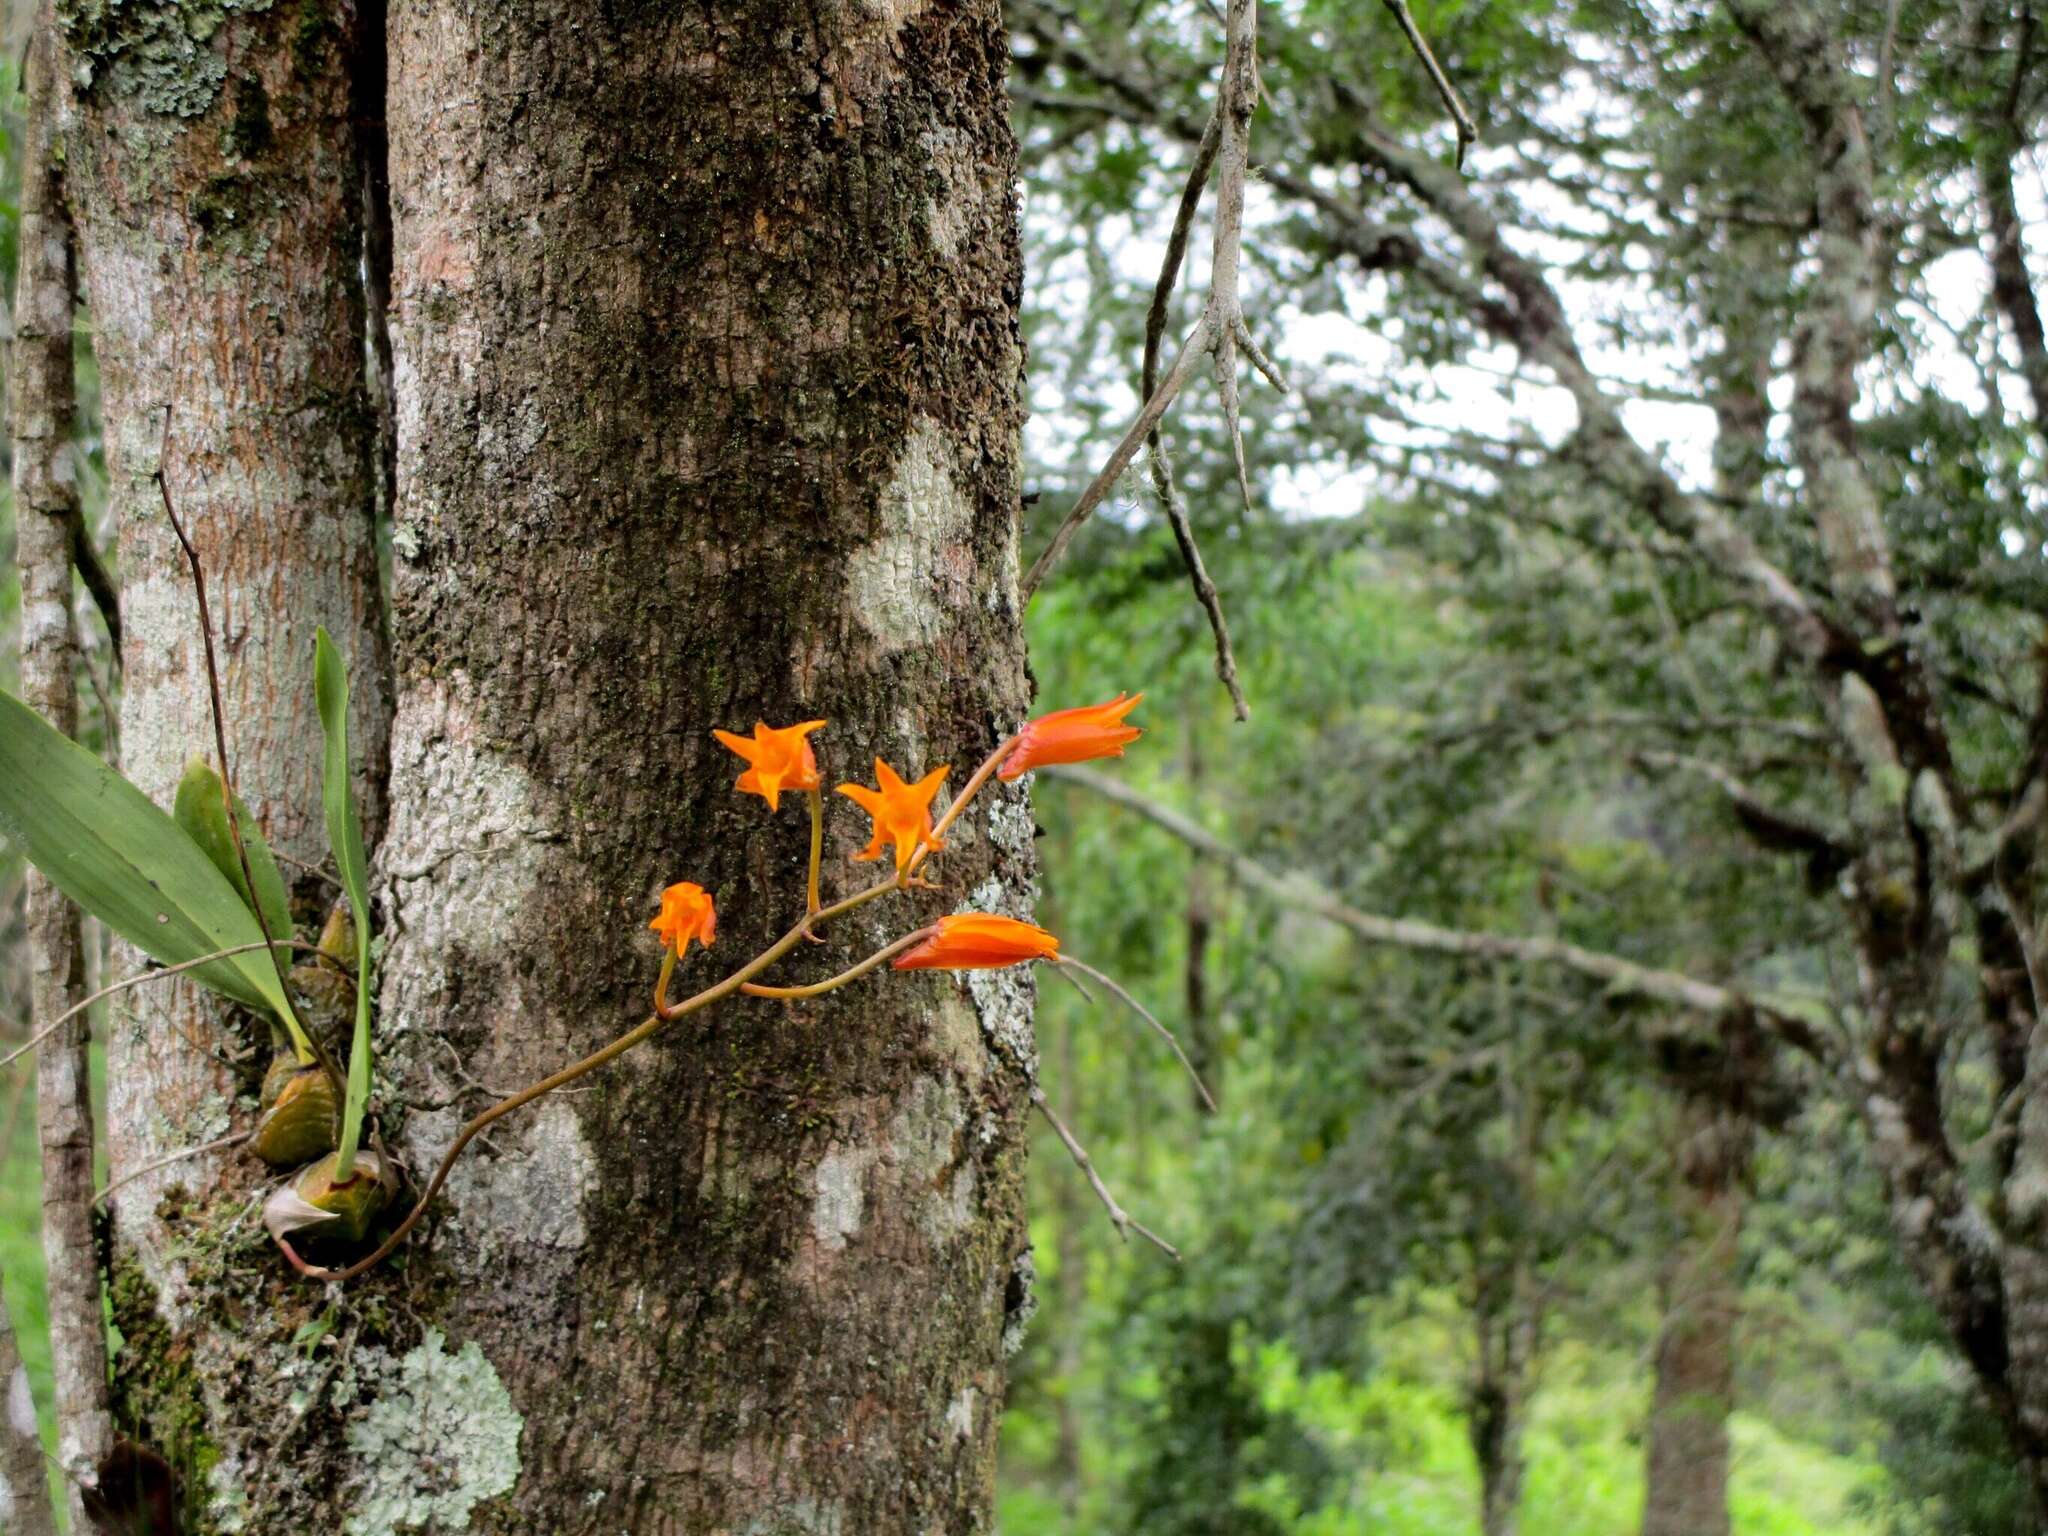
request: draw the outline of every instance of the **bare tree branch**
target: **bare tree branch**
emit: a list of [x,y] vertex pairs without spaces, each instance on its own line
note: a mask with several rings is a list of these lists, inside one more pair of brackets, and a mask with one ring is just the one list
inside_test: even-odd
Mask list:
[[[1071,955],[1060,955],[1052,963],[1054,969],[1064,972],[1071,968],[1092,977],[1164,1039],[1189,1077],[1208,1112],[1217,1113],[1217,1105],[1208,1088],[1171,1030],[1137,1000],[1135,996],[1106,974]],[[1078,988],[1081,984],[1070,976]],[[1084,997],[1087,989],[1081,987]]]
[[[1231,699],[1237,720],[1249,720],[1249,708],[1238,677],[1235,657],[1217,589],[1209,576],[1187,512],[1175,486],[1157,425],[1147,439],[1152,479],[1197,597],[1209,620],[1215,644],[1217,672]],[[1172,296],[1183,261],[1190,229],[1221,140],[1220,117],[1214,116],[1197,146],[1147,316],[1141,393],[1149,398],[1156,390],[1158,362]]]
[[1428,74],[1455,126],[1457,141],[1454,168],[1462,172],[1466,153],[1479,134],[1477,128],[1460,96],[1439,63],[1425,38],[1417,26],[1405,0],[1384,0],[1386,7],[1393,15]]
[[1869,354],[1881,275],[1873,164],[1859,102],[1860,84],[1833,61],[1838,45],[1807,7],[1772,0],[1731,0],[1730,9],[1806,124],[1813,144],[1816,198],[1819,214],[1818,275],[1800,307],[1794,330],[1794,443],[1805,477],[1805,497],[1826,553],[1835,593],[1850,604],[1871,637],[1892,640],[1899,634],[1895,579],[1875,488],[1864,470],[1851,416],[1857,400],[1856,370]]

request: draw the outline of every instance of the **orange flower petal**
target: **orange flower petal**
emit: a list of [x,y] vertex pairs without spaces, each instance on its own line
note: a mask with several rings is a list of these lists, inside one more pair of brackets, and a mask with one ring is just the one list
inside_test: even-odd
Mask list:
[[1017,743],[1000,767],[999,778],[1009,782],[1041,766],[1123,756],[1125,746],[1143,734],[1139,728],[1123,724],[1124,717],[1142,701],[1145,695],[1120,695],[1104,703],[1058,711],[1028,722],[1019,733]]
[[950,771],[949,766],[938,767],[913,784],[907,784],[883,759],[874,760],[878,790],[851,783],[839,785],[836,791],[854,801],[874,819],[873,835],[867,846],[853,857],[862,862],[880,858],[884,845],[893,842],[898,873],[905,869],[919,846],[941,847],[934,837],[930,804]]
[[1037,925],[994,914],[966,913],[941,917],[933,935],[892,962],[895,969],[937,968],[955,970],[999,968],[1041,959],[1058,959],[1058,938]]
[[649,926],[680,954],[694,937],[704,947],[709,948],[715,936],[716,917],[713,899],[701,886],[691,882],[680,882],[669,886],[661,894],[661,910]]
[[772,812],[779,808],[779,794],[784,790],[810,791],[819,788],[821,781],[813,750],[806,737],[827,723],[819,719],[777,729],[757,720],[751,739],[722,730],[712,731],[716,739],[751,765],[738,778],[734,787],[741,792],[757,794],[767,801]]

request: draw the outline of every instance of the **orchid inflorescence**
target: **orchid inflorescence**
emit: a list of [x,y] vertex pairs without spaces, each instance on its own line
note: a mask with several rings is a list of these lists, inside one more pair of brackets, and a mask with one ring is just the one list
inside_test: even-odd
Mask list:
[[[1170,1033],[1120,986],[1069,954],[1040,926],[994,913],[958,912],[907,933],[839,974],[811,985],[779,986],[757,979],[826,923],[894,891],[934,889],[918,871],[992,776],[1010,782],[1039,767],[1117,756],[1143,732],[1125,721],[1143,695],[1046,714],[1002,740],[935,820],[932,807],[951,770],[943,765],[909,781],[877,757],[874,786],[845,782],[837,791],[870,815],[873,833],[855,861],[893,856],[894,876],[826,905],[820,891],[824,820],[823,782],[811,738],[827,721],[712,734],[747,764],[734,786],[778,811],[784,792],[806,796],[811,834],[804,914],[786,934],[728,976],[673,1004],[667,990],[690,943],[709,950],[717,938],[714,896],[694,881],[669,884],[650,925],[664,944],[650,1017],[596,1052],[497,1102],[461,1127],[419,1199],[378,1248],[342,1270],[319,1269],[300,1258],[293,1241],[358,1246],[378,1224],[405,1180],[380,1139],[372,1106],[374,993],[368,866],[352,782],[347,665],[323,628],[316,633],[313,688],[323,736],[321,805],[345,903],[331,908],[317,945],[295,935],[289,895],[264,838],[233,789],[205,574],[161,476],[162,505],[190,569],[207,673],[216,764],[193,760],[170,813],[19,699],[0,689],[0,826],[69,898],[159,964],[101,989],[44,1024],[25,1052],[101,997],[157,979],[184,976],[270,1020],[275,1056],[264,1078],[254,1130],[177,1152],[124,1173],[121,1183],[193,1154],[245,1142],[262,1162],[288,1176],[264,1201],[264,1221],[283,1255],[302,1275],[350,1280],[392,1253],[422,1217],[466,1146],[496,1120],[610,1062],[671,1023],[736,993],[787,1000],[820,997],[879,968],[975,970],[1042,962],[1096,980],[1166,1038],[1191,1076],[1194,1070]],[[354,1021],[346,1061],[338,1060],[300,1008],[343,985]],[[1133,1230],[1174,1252],[1118,1206],[1035,1083],[1028,1094],[1081,1165],[1121,1234]],[[299,951],[312,951],[313,964],[291,965]]]
[[[366,1271],[395,1249],[423,1214],[466,1145],[496,1119],[604,1065],[670,1024],[735,994],[783,1000],[809,999],[836,990],[888,964],[895,970],[979,970],[1046,962],[1097,973],[1060,953],[1059,939],[1036,924],[991,912],[955,912],[904,934],[832,977],[806,985],[779,986],[756,979],[807,940],[823,943],[815,928],[894,892],[933,889],[918,873],[928,858],[945,848],[945,835],[992,777],[1011,782],[1038,767],[1119,756],[1142,732],[1124,721],[1143,695],[1121,695],[1105,703],[1060,711],[1030,721],[994,749],[935,820],[932,807],[952,769],[941,765],[910,781],[877,757],[874,784],[840,783],[836,792],[858,805],[872,820],[872,836],[854,860],[893,859],[894,875],[826,905],[820,896],[825,788],[811,738],[828,723],[817,719],[777,728],[758,721],[749,736],[718,729],[713,736],[748,765],[735,781],[735,791],[760,797],[775,813],[785,792],[804,795],[811,831],[804,914],[782,937],[722,979],[677,1002],[668,1000],[674,973],[693,942],[706,951],[716,942],[717,914],[713,893],[687,879],[666,886],[649,927],[662,941],[663,953],[648,1019],[598,1051],[490,1107],[461,1128],[415,1207],[374,1252],[339,1271],[308,1266],[286,1247],[294,1266],[314,1278],[347,1280]],[[1034,1087],[1032,1101],[1047,1113],[1071,1150],[1076,1144]],[[1110,1201],[1119,1228],[1135,1225]]]

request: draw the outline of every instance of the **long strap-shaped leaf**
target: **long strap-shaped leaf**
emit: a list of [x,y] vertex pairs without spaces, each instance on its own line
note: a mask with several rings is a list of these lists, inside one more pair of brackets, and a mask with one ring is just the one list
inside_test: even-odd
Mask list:
[[323,767],[323,806],[329,840],[352,911],[357,953],[356,1010],[347,1071],[346,1097],[334,1170],[335,1183],[346,1183],[352,1176],[371,1079],[369,909],[363,836],[351,793],[347,728],[349,687],[345,664],[323,626],[316,633],[315,682],[316,698],[325,740]]
[[180,964],[226,949],[254,945],[257,951],[213,961],[192,971],[193,978],[239,1002],[274,1013],[293,1031],[295,1043],[310,1060],[310,1045],[299,1036],[270,958],[261,952],[264,935],[248,905],[173,818],[96,756],[66,737],[17,697],[0,690],[0,830],[74,902],[161,963]]

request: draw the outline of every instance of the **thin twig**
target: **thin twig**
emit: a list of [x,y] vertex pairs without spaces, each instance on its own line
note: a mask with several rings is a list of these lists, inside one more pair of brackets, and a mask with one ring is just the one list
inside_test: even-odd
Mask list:
[[[240,827],[224,725],[224,707],[203,565],[174,508],[165,470],[171,414],[168,404],[155,477],[164,510],[183,552],[193,582],[208,681],[212,725],[223,788],[225,817],[249,896],[249,905],[266,942],[273,941]],[[340,1102],[346,1099],[346,1082],[339,1065],[323,1043],[316,1039],[293,1001],[284,964],[273,948],[270,957],[290,1019],[309,1045]],[[356,922],[368,922],[368,914],[355,914]]]
[[1213,112],[1194,153],[1147,315],[1141,393],[1148,399],[1154,392],[1171,300],[1184,259],[1190,231],[1221,142],[1221,124]]
[[[1149,461],[1153,482],[1198,600],[1207,615],[1215,642],[1217,674],[1229,693],[1237,720],[1249,720],[1249,708],[1238,678],[1236,662],[1218,591],[1208,574],[1184,504],[1174,482],[1156,423],[1148,439]],[[1212,114],[1191,165],[1147,316],[1140,391],[1148,398],[1154,395],[1159,358],[1172,297],[1184,259],[1189,232],[1222,139],[1220,115]]]
[[1477,127],[1455,88],[1443,70],[1416,24],[1405,0],[1382,0],[1394,17],[1429,76],[1455,126],[1457,137],[1455,168],[1462,172],[1467,149],[1478,137]]
[[[1053,965],[1053,973],[1069,985],[1092,1007],[1095,1003],[1096,999],[1079,977],[1066,967]],[[0,1140],[0,1146],[4,1146],[4,1140]]]
[[[269,947],[268,941],[234,946],[167,967],[152,968],[99,989],[54,1018],[32,1037],[0,1059],[0,1068],[4,1068],[39,1045],[68,1020],[113,993],[151,981],[168,977],[206,965],[218,960]],[[317,946],[304,941],[288,940],[277,943],[296,949],[317,951]]]
[[1113,979],[1095,968],[1070,955],[1062,954],[1052,963],[1056,971],[1072,967],[1095,980],[1132,1010],[1166,1041],[1193,1083],[1210,1113],[1216,1113],[1218,1108],[1209,1090],[1173,1033],[1129,992]]
[[1098,473],[1085,488],[1049,542],[1022,579],[1019,588],[1020,602],[1028,602],[1050,569],[1130,463],[1193,373],[1194,361],[1209,343],[1210,323],[1206,315],[1191,332],[1157,390],[1147,400]]
[[242,1131],[202,1144],[166,1154],[124,1174],[111,1182],[94,1196],[94,1204],[102,1202],[116,1190],[138,1178],[174,1163],[210,1152],[233,1147],[249,1140],[254,1132]]
[[1029,1091],[1031,1101],[1046,1119],[1083,1173],[1107,1212],[1120,1237],[1127,1241],[1131,1231],[1135,1231],[1178,1262],[1181,1256],[1176,1248],[1129,1215],[1118,1203],[1101,1178],[1086,1151],[1070,1129],[1051,1107],[1041,1089],[1034,1084]]
[[1249,129],[1258,96],[1256,53],[1256,0],[1231,0],[1228,13],[1225,57],[1216,115],[1221,126],[1217,178],[1217,208],[1213,233],[1210,289],[1205,317],[1216,382],[1239,485],[1247,511],[1253,506],[1243,443],[1235,355],[1242,318],[1239,278],[1242,250],[1245,192],[1250,166]]
[[1238,342],[1255,368],[1275,388],[1285,394],[1293,393],[1294,386],[1281,367],[1259,346],[1241,314],[1235,326]]
[[338,891],[345,889],[341,881],[322,866],[298,859],[273,848],[272,853],[274,858],[303,872],[312,875]]

